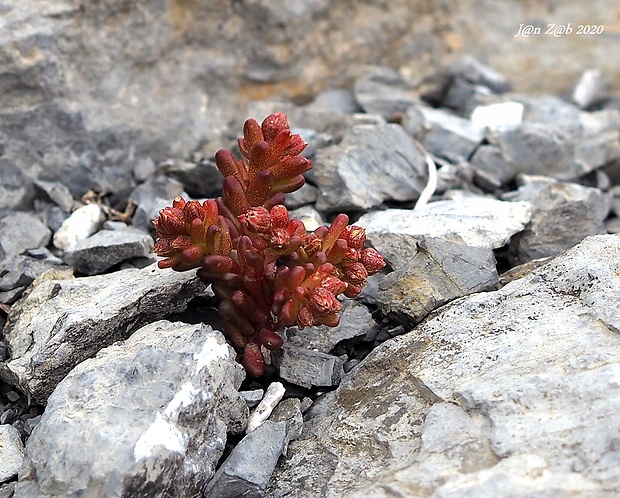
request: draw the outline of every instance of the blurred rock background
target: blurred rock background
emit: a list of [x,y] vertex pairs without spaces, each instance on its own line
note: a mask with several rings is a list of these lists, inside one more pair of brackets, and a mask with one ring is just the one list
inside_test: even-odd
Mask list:
[[[303,104],[325,88],[346,87],[365,72],[365,66],[380,64],[396,68],[417,86],[430,92],[441,84],[435,76],[453,57],[468,53],[506,76],[516,90],[559,94],[568,90],[585,68],[599,68],[616,92],[620,89],[620,67],[612,54],[620,44],[620,6],[608,1],[509,1],[403,0],[310,0],[296,3],[283,0],[101,0],[0,0],[0,209],[28,209],[35,195],[33,180],[61,180],[77,198],[90,189],[114,192],[134,186],[136,166],[143,171],[169,157],[186,158],[197,150],[209,155],[220,146],[226,129],[246,118],[246,102],[282,96]],[[546,29],[547,23],[604,26],[602,35],[552,35],[515,36],[521,23]]]

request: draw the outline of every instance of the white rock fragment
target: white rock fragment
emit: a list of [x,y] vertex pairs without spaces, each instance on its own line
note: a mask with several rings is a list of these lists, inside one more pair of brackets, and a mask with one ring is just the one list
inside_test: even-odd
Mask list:
[[270,384],[262,400],[250,415],[245,433],[249,433],[253,431],[265,422],[284,395],[285,389],[282,383],[278,382],[275,382]]
[[479,106],[475,108],[470,117],[471,122],[476,126],[481,128],[507,126],[514,126],[519,125],[522,121],[524,109],[524,104],[517,102],[502,102],[483,106]]
[[440,238],[448,240],[460,240],[466,245],[473,247],[499,248],[508,242],[511,236],[523,230],[531,217],[531,204],[527,202],[508,202],[482,197],[473,197],[456,200],[440,201],[431,203],[419,210],[391,209],[369,213],[362,216],[355,224],[366,229],[368,239],[377,250],[386,258],[393,268],[401,267],[407,264],[414,252],[415,244],[423,238]]
[[96,204],[88,204],[74,211],[62,224],[53,237],[53,242],[54,246],[65,251],[70,251],[74,250],[79,241],[83,240],[97,231],[105,219],[105,215],[101,207]]

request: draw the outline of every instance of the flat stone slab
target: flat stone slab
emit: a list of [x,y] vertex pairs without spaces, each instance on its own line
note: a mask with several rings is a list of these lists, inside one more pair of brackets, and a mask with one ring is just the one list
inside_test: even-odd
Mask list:
[[495,498],[499,496],[614,497],[620,493],[620,462],[616,444],[620,428],[620,321],[620,235],[593,236],[525,276],[493,292],[481,293],[455,300],[430,316],[411,332],[386,342],[369,354],[333,392],[320,397],[306,413],[303,435],[289,445],[288,459],[281,462],[272,479],[273,496],[301,495],[308,498],[422,496]]
[[0,365],[0,378],[31,395],[40,403],[44,403],[55,387],[71,369],[82,361],[95,355],[100,349],[125,338],[145,324],[183,310],[191,299],[206,286],[196,278],[195,272],[162,271],[154,264],[142,269],[128,269],[104,275],[63,280],[42,280],[28,290],[26,296],[11,308],[4,334],[10,351],[10,360]]
[[531,216],[530,204],[526,202],[506,202],[484,197],[473,197],[464,199],[433,202],[418,210],[391,209],[369,213],[362,216],[355,224],[366,228],[368,241],[385,257],[394,269],[405,266],[415,252],[416,243],[424,237],[457,241],[473,247],[499,248],[506,244],[511,236],[523,230]]

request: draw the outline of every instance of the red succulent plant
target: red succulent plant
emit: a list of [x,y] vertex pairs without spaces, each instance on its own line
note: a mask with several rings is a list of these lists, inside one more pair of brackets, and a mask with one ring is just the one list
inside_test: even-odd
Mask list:
[[239,354],[241,362],[252,377],[264,375],[265,365],[261,347],[271,350],[278,350],[284,342],[278,330],[294,324],[302,328],[315,325],[337,326],[342,307],[337,297],[342,294],[348,297],[356,297],[366,284],[367,277],[379,271],[385,264],[380,254],[372,248],[364,248],[366,238],[364,228],[348,225],[348,216],[339,214],[329,228],[323,226],[308,234],[301,220],[290,218],[284,203],[284,194],[298,190],[304,183],[303,174],[312,168],[311,161],[299,155],[307,145],[299,135],[291,133],[285,113],[273,113],[260,124],[252,118],[245,122],[243,135],[238,142],[242,157],[237,159],[227,150],[219,150],[215,156],[217,166],[224,177],[222,197],[201,203],[177,197],[171,206],[162,210],[154,223],[157,234],[155,253],[166,258],[159,262],[159,267],[183,271],[196,268],[198,277],[211,285],[217,298],[224,332]]

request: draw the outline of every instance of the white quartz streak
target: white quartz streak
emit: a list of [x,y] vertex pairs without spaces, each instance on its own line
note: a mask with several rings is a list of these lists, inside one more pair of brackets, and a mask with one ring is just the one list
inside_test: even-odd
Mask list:
[[215,336],[210,335],[205,342],[200,352],[194,354],[194,359],[196,360],[195,375],[203,368],[212,362],[221,359],[226,359],[230,357],[230,353],[229,346],[224,342],[219,342]]
[[192,404],[200,392],[192,383],[186,382],[168,404],[162,413],[156,413],[155,419],[148,428],[143,435],[139,438],[134,447],[134,457],[136,462],[151,455],[153,448],[157,446],[163,446],[169,450],[181,453],[185,452],[188,436],[179,430],[176,423],[181,408]]

